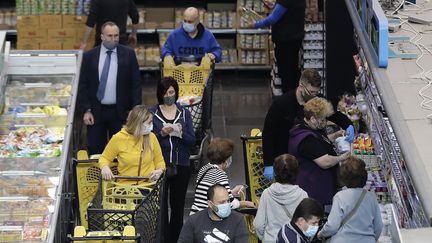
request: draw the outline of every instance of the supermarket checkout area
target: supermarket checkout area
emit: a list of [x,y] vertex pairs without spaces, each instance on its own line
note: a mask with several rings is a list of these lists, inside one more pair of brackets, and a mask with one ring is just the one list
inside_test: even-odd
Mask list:
[[[413,23],[425,20],[432,19],[432,3],[417,0],[417,5],[406,5],[394,15],[380,11],[369,11],[373,5],[379,6],[378,1],[345,0],[346,5],[354,27],[354,40],[359,53],[355,57],[357,75],[355,83],[367,107],[364,114],[378,154],[387,163],[383,166],[391,173],[390,183],[392,200],[398,220],[397,236],[392,234],[392,242],[431,242],[432,232],[431,224],[432,220],[432,152],[430,140],[432,133],[432,27],[427,24]],[[386,33],[389,25],[394,32]]]

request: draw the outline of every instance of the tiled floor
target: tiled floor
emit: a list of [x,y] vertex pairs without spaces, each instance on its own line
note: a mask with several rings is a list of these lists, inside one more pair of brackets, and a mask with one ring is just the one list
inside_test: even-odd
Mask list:
[[[212,122],[214,137],[226,137],[232,139],[235,144],[235,149],[233,157],[233,163],[231,167],[228,171],[231,185],[234,186],[240,183],[245,183],[244,165],[244,161],[240,136],[243,134],[248,135],[252,128],[262,128],[265,115],[271,102],[271,93],[269,83],[269,76],[268,72],[256,71],[258,72],[216,72],[214,79],[213,110]],[[145,82],[143,89],[144,100],[145,104],[152,105],[156,102],[155,88],[156,84],[157,74],[153,74],[144,76]],[[186,208],[190,208],[192,202],[195,178],[194,174],[189,185]]]

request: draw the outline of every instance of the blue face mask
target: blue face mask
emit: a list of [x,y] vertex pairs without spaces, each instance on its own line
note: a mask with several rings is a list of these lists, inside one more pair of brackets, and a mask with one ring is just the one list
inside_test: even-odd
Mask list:
[[183,25],[182,26],[185,31],[185,32],[190,33],[196,30],[194,29],[196,28],[194,24],[190,23],[183,23]]
[[231,205],[230,203],[226,203],[224,204],[216,205],[216,208],[212,210],[215,212],[216,216],[217,215],[221,218],[223,219],[228,217],[231,213]]
[[312,238],[317,232],[319,227],[318,226],[314,226],[308,225],[308,229],[304,232],[304,235],[309,238]]

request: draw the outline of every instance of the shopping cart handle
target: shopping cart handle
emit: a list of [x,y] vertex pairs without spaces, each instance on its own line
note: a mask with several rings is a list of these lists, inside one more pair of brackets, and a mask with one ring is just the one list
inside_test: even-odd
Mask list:
[[239,213],[251,215],[255,216],[257,212],[258,209],[256,208],[239,208],[235,210],[239,212]]
[[81,241],[100,240],[138,240],[140,239],[140,235],[138,234],[135,236],[88,236],[78,237],[74,237],[69,234],[68,235],[68,239],[71,241]]
[[114,175],[114,179],[130,180],[147,180],[152,179],[148,176],[118,176]]
[[202,58],[197,57],[193,56],[175,56],[175,63],[192,62],[200,62]]

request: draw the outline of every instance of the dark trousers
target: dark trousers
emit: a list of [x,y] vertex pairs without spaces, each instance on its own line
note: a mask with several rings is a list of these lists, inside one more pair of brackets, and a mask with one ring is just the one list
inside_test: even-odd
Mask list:
[[117,113],[115,105],[110,106],[102,106],[100,119],[93,125],[87,125],[87,145],[90,156],[92,154],[101,154],[106,146],[107,142],[115,133],[119,132],[123,125],[124,121],[120,120]]
[[[185,198],[188,186],[191,170],[190,166],[177,166],[177,175],[167,179],[165,191],[169,194],[170,218],[166,232],[168,232],[166,240],[167,243],[176,243],[180,234],[183,225],[183,221],[185,202]],[[169,211],[165,210],[166,213],[165,218],[166,222],[168,222],[168,212]]]
[[300,76],[299,59],[299,51],[301,47],[302,43],[301,39],[297,40],[281,41],[274,41],[275,47],[275,55],[277,63],[279,77],[281,78],[282,86],[282,90],[284,94],[290,90],[295,89],[298,85],[299,80]]

